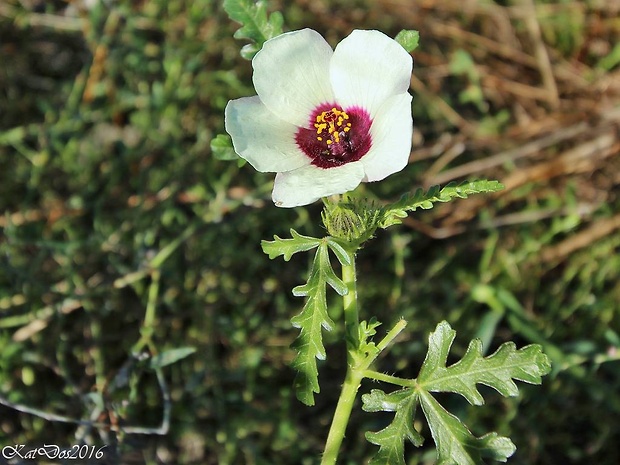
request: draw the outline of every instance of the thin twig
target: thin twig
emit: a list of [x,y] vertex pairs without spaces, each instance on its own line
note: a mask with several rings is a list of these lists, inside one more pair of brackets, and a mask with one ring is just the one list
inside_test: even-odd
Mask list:
[[167,385],[161,369],[155,369],[156,373],[162,395],[163,405],[163,412],[161,426],[155,427],[127,426],[77,419],[49,412],[43,410],[12,402],[0,394],[0,404],[17,411],[35,416],[48,421],[61,423],[78,425],[96,428],[100,430],[109,431],[122,432],[126,434],[151,434],[164,435],[168,433],[170,424],[171,404],[171,399]]

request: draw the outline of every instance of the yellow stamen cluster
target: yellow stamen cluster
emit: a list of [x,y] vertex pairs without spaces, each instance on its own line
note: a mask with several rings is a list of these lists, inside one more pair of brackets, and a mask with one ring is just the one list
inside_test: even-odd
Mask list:
[[330,110],[324,111],[316,117],[316,121],[314,125],[317,133],[317,140],[322,141],[324,140],[322,135],[325,130],[327,133],[327,137],[326,144],[329,145],[340,142],[340,138],[351,129],[351,123],[345,121],[349,120],[349,115],[345,112],[334,107]]

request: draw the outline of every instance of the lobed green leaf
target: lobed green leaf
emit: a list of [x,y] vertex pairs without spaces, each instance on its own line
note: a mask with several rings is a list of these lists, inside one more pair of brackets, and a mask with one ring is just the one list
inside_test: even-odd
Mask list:
[[335,275],[330,262],[327,242],[323,240],[319,242],[308,281],[305,285],[299,286],[293,289],[294,295],[307,297],[303,310],[300,314],[291,319],[292,325],[300,329],[300,334],[292,346],[297,353],[292,363],[293,368],[298,371],[294,383],[298,400],[307,405],[314,405],[314,394],[320,392],[318,377],[317,359],[323,360],[327,357],[322,340],[322,329],[330,331],[335,326],[328,314],[327,306],[326,291],[328,284],[341,295],[345,295],[348,291],[346,284]]
[[338,239],[331,237],[325,238],[327,244],[330,249],[336,256],[341,264],[341,265],[348,266],[352,264],[353,260],[353,254],[348,251],[346,246],[341,243]]
[[461,393],[471,404],[480,405],[485,401],[476,388],[476,384],[486,384],[505,396],[513,396],[519,392],[513,380],[539,384],[542,376],[550,371],[549,359],[541,352],[540,346],[530,345],[517,351],[513,343],[503,344],[493,355],[483,357],[481,342],[477,340],[471,342],[463,358],[452,366],[446,367],[447,358],[456,334],[447,322],[441,322],[430,336],[428,352],[415,384],[389,394],[376,389],[362,397],[363,409],[370,412],[381,411],[396,412],[393,421],[383,430],[366,433],[366,439],[380,448],[370,463],[374,465],[383,464],[404,465],[404,447],[406,438],[418,447],[422,444],[423,439],[413,426],[417,404],[420,403],[438,451],[438,465],[483,465],[485,458],[503,462],[514,453],[516,448],[510,439],[493,432],[476,438],[461,421],[442,407],[432,395],[432,391]]
[[413,428],[413,420],[418,400],[416,395],[409,389],[404,389],[388,394],[380,390],[374,389],[369,393],[362,396],[363,410],[368,412],[387,411],[396,411],[393,421],[385,428],[377,432],[367,432],[365,436],[368,441],[379,446],[379,450],[368,464],[370,465],[378,465],[382,464],[405,465],[404,456],[405,438],[417,447],[423,444],[424,438]]
[[274,241],[261,240],[261,246],[264,253],[268,254],[269,258],[273,259],[281,255],[283,256],[285,261],[289,261],[295,253],[311,250],[317,247],[322,243],[322,239],[301,235],[291,228],[290,232],[292,237],[291,239],[283,239],[274,234]]
[[448,184],[442,188],[439,186],[432,186],[426,192],[421,188],[417,189],[414,193],[404,195],[400,200],[384,207],[383,212],[383,218],[379,227],[386,228],[394,224],[400,223],[400,219],[406,217],[408,212],[420,209],[429,209],[433,207],[436,202],[448,202],[456,198],[466,198],[472,194],[496,192],[501,190],[505,187],[497,181],[481,180],[476,181],[470,181],[457,184],[453,182]]
[[267,15],[266,1],[260,0],[255,2],[251,0],[225,0],[223,5],[225,10],[231,19],[242,24],[242,27],[235,32],[234,37],[238,39],[248,39],[254,42],[243,47],[240,54],[247,59],[252,59],[255,54],[261,49],[264,42],[283,33],[282,32],[283,17],[280,12],[275,12],[270,15]]
[[456,335],[447,322],[441,322],[429,338],[429,349],[418,378],[418,382],[425,390],[437,392],[452,392],[462,395],[473,405],[481,405],[485,402],[477,388],[476,384],[484,384],[494,389],[504,396],[518,396],[518,388],[512,379],[534,384],[540,384],[542,376],[548,373],[551,367],[548,357],[543,353],[540,345],[530,345],[517,350],[513,342],[504,343],[493,355],[484,358],[480,339],[471,341],[465,354],[461,360],[449,367],[445,367],[449,351]]
[[513,454],[516,448],[510,439],[500,436],[496,433],[489,433],[480,437],[475,437],[459,419],[447,411],[438,403],[436,399],[427,392],[421,391],[419,395],[421,406],[430,428],[432,436],[436,445],[438,457],[437,463],[443,465],[484,465],[483,458],[489,458],[497,461],[504,462]]

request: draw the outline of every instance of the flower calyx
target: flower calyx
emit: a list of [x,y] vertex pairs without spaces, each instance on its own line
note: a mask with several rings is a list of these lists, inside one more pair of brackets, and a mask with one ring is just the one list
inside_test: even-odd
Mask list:
[[322,213],[322,218],[324,225],[331,236],[340,239],[358,246],[373,236],[381,221],[382,215],[382,210],[375,206],[373,202],[366,199],[353,199],[345,197],[339,201],[326,200],[324,209]]

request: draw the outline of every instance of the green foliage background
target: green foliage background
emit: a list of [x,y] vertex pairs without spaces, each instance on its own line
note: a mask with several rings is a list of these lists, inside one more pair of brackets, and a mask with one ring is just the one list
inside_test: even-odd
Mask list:
[[[322,390],[313,408],[303,407],[294,396],[291,343],[297,335],[289,321],[303,306],[290,289],[306,281],[307,258],[271,261],[261,252],[260,241],[295,230],[321,237],[320,204],[288,211],[274,207],[269,199],[272,176],[212,156],[210,141],[223,130],[223,109],[229,99],[253,94],[250,64],[238,54],[245,42],[231,37],[239,26],[228,19],[219,1],[123,0],[94,4],[8,0],[0,5],[0,389],[3,402],[69,418],[138,426],[154,432],[160,426],[165,405],[158,373],[163,374],[171,408],[168,434],[116,434],[101,428],[51,421],[0,404],[0,444],[109,444],[109,463],[266,464],[316,464],[339,390],[346,355],[326,337],[327,364],[319,364]],[[354,28],[376,28],[394,36],[403,28],[421,31],[412,86],[416,132],[410,166],[384,183],[362,186],[370,197],[393,200],[420,187],[468,178],[497,178],[508,187],[501,194],[452,202],[428,212],[420,211],[368,244],[357,259],[363,317],[375,315],[389,327],[402,316],[409,320],[408,334],[379,365],[380,370],[414,377],[423,361],[428,333],[444,318],[459,332],[453,351],[462,357],[469,339],[479,336],[490,354],[504,341],[542,344],[555,365],[540,387],[521,387],[522,396],[510,400],[488,392],[488,408],[478,410],[455,397],[444,398],[468,425],[510,437],[518,448],[510,464],[617,464],[620,460],[620,253],[619,71],[617,46],[620,28],[612,2],[505,2],[300,1],[268,3],[268,11],[282,11],[285,29],[314,27],[334,45]],[[384,428],[392,417],[362,412],[360,401],[345,442],[342,463],[364,463],[376,448],[363,435]],[[427,439],[426,449],[409,451],[409,464],[433,464],[434,457],[426,425],[415,425]],[[335,293],[330,317],[339,318]],[[168,351],[194,346],[196,353]]]

